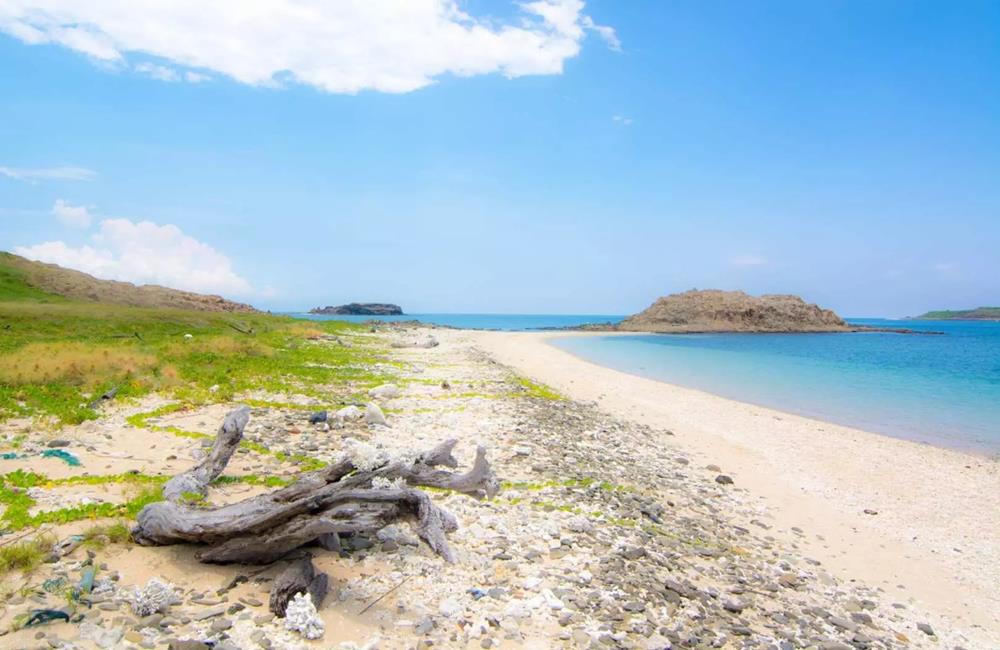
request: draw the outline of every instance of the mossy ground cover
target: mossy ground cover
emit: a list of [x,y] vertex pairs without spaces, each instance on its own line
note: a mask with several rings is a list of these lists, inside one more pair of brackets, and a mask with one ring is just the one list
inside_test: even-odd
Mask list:
[[[364,342],[361,326],[337,321],[309,322],[266,314],[230,314],[142,308],[75,302],[41,302],[25,299],[0,303],[0,417],[48,415],[63,423],[78,423],[98,416],[90,405],[96,396],[117,387],[117,398],[138,397],[155,391],[191,404],[231,401],[236,394],[258,390],[276,394],[296,394],[329,399],[331,390],[356,391],[388,379],[384,364],[374,369],[384,351]],[[351,342],[343,346],[329,339],[336,336]]]

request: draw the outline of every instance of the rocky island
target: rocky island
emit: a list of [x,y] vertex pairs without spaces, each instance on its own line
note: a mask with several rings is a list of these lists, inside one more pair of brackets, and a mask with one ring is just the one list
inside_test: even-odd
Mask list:
[[842,332],[855,330],[833,311],[805,302],[802,298],[792,295],[775,295],[751,296],[741,291],[703,290],[691,290],[657,299],[649,308],[622,321],[615,329],[623,331],[670,333],[728,332]]
[[404,315],[400,306],[394,304],[384,303],[350,303],[346,305],[319,307],[313,309],[308,312],[312,314],[335,315]]
[[942,310],[930,311],[913,319],[917,320],[973,320],[1000,321],[1000,307],[978,307],[978,308],[963,310]]

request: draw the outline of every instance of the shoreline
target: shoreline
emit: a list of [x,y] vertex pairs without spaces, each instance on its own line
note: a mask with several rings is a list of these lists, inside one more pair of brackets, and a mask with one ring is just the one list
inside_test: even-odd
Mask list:
[[773,533],[795,543],[845,580],[859,579],[881,588],[900,603],[919,603],[956,626],[982,631],[995,642],[1000,636],[1000,597],[994,590],[1000,579],[1000,523],[989,514],[1000,512],[1000,464],[986,457],[895,438],[738,401],[610,369],[579,358],[548,343],[554,337],[604,335],[608,332],[490,332],[465,330],[461,333],[496,359],[576,400],[593,402],[611,414],[674,433],[663,441],[678,446],[705,463],[717,465],[766,504],[773,518]]
[[[822,414],[812,414],[805,412],[797,412],[788,407],[768,405],[722,394],[701,388],[674,383],[652,376],[648,376],[602,365],[568,350],[553,346],[581,361],[598,367],[605,368],[631,376],[645,379],[677,388],[694,391],[722,399],[762,409],[766,409],[794,417],[803,418],[832,426],[844,427],[877,436],[942,450],[960,453],[1000,464],[1000,448],[985,448],[968,442],[964,445],[939,443],[929,439],[920,439],[867,428],[862,424],[853,424],[849,422],[839,422],[832,416],[826,417]],[[567,338],[575,335],[590,336],[627,336],[658,335],[671,336],[675,333],[651,333],[612,331],[590,331],[584,330],[552,331],[539,332],[548,335],[546,339]],[[765,333],[729,333],[755,336]],[[717,334],[717,332],[700,332],[704,334]],[[795,333],[768,333],[784,335]]]

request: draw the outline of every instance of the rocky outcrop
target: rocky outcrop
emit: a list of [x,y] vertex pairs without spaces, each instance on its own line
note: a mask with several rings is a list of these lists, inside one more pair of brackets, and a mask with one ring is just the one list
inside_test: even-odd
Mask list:
[[154,285],[136,285],[126,282],[99,279],[85,273],[52,264],[33,261],[10,253],[0,252],[0,266],[14,270],[21,282],[42,292],[72,300],[143,307],[164,308],[219,312],[258,312],[253,306],[228,300],[217,295],[206,295]]
[[674,333],[717,332],[838,332],[852,329],[834,312],[806,302],[796,295],[767,295],[756,297],[737,291],[705,290],[692,290],[686,292],[662,297],[645,310],[621,322],[616,329],[626,331]]
[[394,304],[380,303],[351,303],[346,305],[319,307],[313,309],[308,312],[314,314],[337,315],[404,315],[400,306]]

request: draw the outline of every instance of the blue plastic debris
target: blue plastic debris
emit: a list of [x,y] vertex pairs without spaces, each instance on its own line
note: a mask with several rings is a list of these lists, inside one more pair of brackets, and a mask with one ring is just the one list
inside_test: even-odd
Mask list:
[[41,456],[48,458],[58,458],[64,461],[71,466],[81,466],[81,461],[73,454],[62,449],[49,449],[42,452]]

